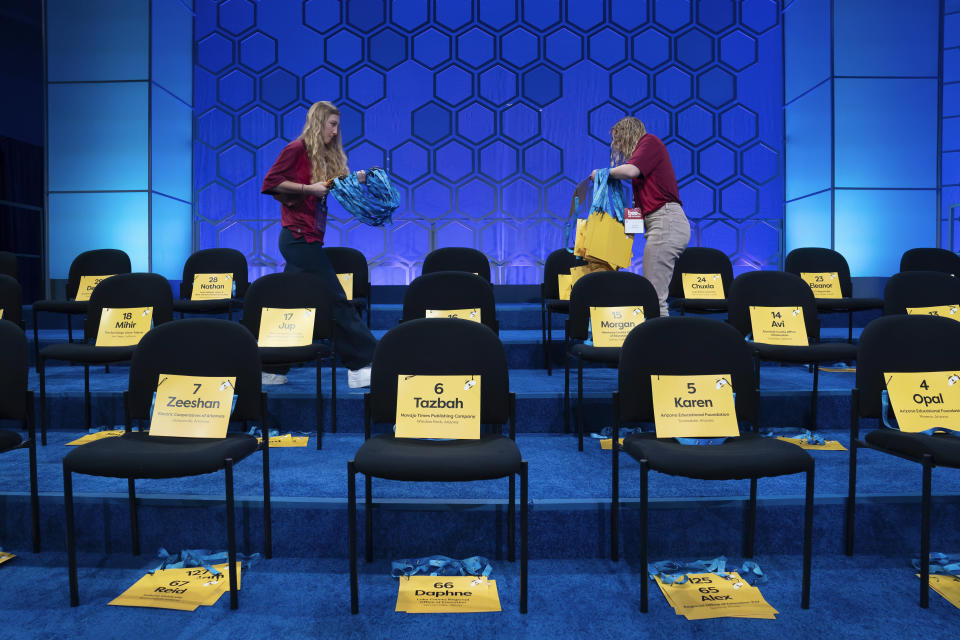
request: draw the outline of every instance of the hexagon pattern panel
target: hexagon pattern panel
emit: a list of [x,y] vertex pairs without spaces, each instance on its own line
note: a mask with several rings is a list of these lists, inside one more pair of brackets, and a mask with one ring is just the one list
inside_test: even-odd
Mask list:
[[[344,141],[351,168],[387,167],[403,201],[390,228],[368,228],[333,203],[325,243],[357,247],[369,258],[373,284],[405,284],[418,275],[425,253],[439,246],[471,246],[489,255],[495,283],[538,284],[546,254],[563,245],[573,187],[593,169],[609,164],[609,129],[618,118],[634,114],[667,144],[675,167],[685,210],[693,225],[692,244],[719,248],[731,256],[738,270],[778,267],[783,206],[780,5],[775,0],[273,0],[198,0],[196,7],[196,62],[195,221],[200,248],[229,245],[247,254],[253,277],[284,268],[277,246],[280,205],[258,192],[264,174],[287,142],[298,136],[310,103],[328,99],[341,106]],[[644,240],[636,240],[634,270],[640,270]]]

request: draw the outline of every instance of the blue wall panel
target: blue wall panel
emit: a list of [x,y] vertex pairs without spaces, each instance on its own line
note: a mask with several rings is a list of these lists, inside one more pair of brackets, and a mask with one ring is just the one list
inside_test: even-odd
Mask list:
[[784,57],[784,75],[785,99],[787,103],[831,76],[830,57],[831,50],[830,15],[830,0],[796,0],[784,9],[785,46]]
[[151,241],[152,271],[172,280],[181,280],[184,263],[191,253],[192,239],[192,224],[191,215],[192,205],[188,202],[183,202],[157,194],[151,194],[152,209],[151,222],[152,230]]
[[835,73],[839,76],[937,76],[938,61],[939,0],[913,0],[906,2],[899,0],[840,0],[835,3]]
[[148,0],[46,0],[47,30],[48,81],[53,82],[78,80],[89,81],[146,79],[148,75]]
[[785,254],[797,248],[806,247],[821,247],[830,248],[832,236],[831,205],[831,192],[825,192],[787,202],[785,209],[785,245],[784,250]]
[[192,196],[191,182],[192,176],[192,168],[189,162],[191,152],[193,133],[193,113],[191,107],[157,87],[152,90],[151,129],[151,152],[152,190],[189,202]]
[[116,248],[126,251],[130,257],[133,271],[148,271],[148,197],[146,192],[136,193],[77,193],[63,194],[53,193],[49,195],[48,219],[51,232],[49,264],[49,278],[67,279],[70,264],[75,256],[82,251],[105,248]]
[[442,2],[307,2],[284,0],[263,5],[243,0],[197,2],[194,86],[197,138],[194,150],[195,213],[199,246],[234,246],[249,256],[253,275],[283,268],[276,245],[278,204],[258,194],[263,175],[285,143],[299,134],[308,105],[325,98],[342,107],[344,138],[352,167],[387,166],[403,198],[392,228],[374,229],[360,225],[333,204],[326,242],[359,247],[373,264],[373,283],[405,283],[418,274],[421,259],[434,245],[469,244],[491,256],[496,283],[540,282],[540,261],[562,243],[572,187],[594,168],[608,164],[609,127],[621,116],[634,113],[669,146],[696,242],[723,249],[746,269],[777,265],[783,200],[780,29],[778,3],[676,2],[614,2],[607,5],[551,0],[519,3],[509,0]]
[[790,103],[785,109],[786,144],[789,152],[786,156],[785,194],[788,201],[830,188],[832,183],[831,178],[830,97],[831,87],[830,83],[825,83]]
[[159,85],[188,104],[192,103],[193,39],[193,13],[178,0],[164,0],[151,2],[151,78],[153,82]]

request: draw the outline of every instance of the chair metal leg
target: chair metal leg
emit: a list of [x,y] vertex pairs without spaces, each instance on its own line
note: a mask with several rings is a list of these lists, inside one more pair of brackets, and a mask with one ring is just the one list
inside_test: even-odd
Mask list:
[[[265,429],[264,438],[265,445],[262,448],[262,467],[263,489],[264,535],[265,558],[269,559],[272,558],[272,517],[271,494],[270,471],[270,460],[269,456],[270,448],[268,444],[269,431]],[[265,404],[265,400],[262,415],[266,416]]]
[[563,416],[564,424],[564,433],[570,433],[570,356],[568,352],[564,356],[564,373],[565,377],[564,382]]
[[135,490],[135,482],[133,478],[128,478],[128,497],[130,517],[131,533],[131,545],[132,555],[139,556],[141,551],[138,521],[138,514]]
[[372,487],[372,478],[368,475],[364,475],[365,485],[365,561],[369,563],[373,561],[373,516]]
[[552,314],[548,308],[547,313],[547,327],[546,332],[547,354],[547,372],[549,376],[552,376],[552,354],[553,350],[552,331]]
[[72,472],[64,465],[63,469],[66,541],[68,560],[68,566],[70,601],[70,606],[75,607],[79,605],[77,570],[75,535],[73,493],[72,486]]
[[337,377],[336,356],[332,354],[331,369],[331,433],[337,433]]
[[583,406],[583,360],[578,355],[577,360],[578,375],[577,380],[577,400],[576,417],[578,437],[578,451],[583,451],[583,435],[584,429]]
[[508,492],[507,527],[507,536],[508,558],[508,562],[514,562],[516,558],[515,550],[516,542],[515,524],[516,514],[516,480],[515,476],[511,474],[508,480],[509,487]]
[[641,469],[641,522],[640,529],[641,541],[640,545],[641,551],[640,564],[642,573],[641,588],[641,612],[646,613],[648,610],[648,586],[649,578],[647,574],[648,558],[648,473],[649,471],[648,462],[645,458],[640,461]]
[[759,388],[760,384],[760,359],[756,356],[754,356],[755,379],[757,388]]
[[318,356],[316,364],[316,425],[316,450],[322,450],[322,428],[323,400],[321,390],[321,360]]
[[813,369],[813,389],[811,397],[811,430],[816,430],[818,427],[818,399],[819,377],[819,364],[814,362]]
[[814,504],[814,467],[812,464],[806,475],[806,491],[804,512],[803,553],[801,608],[809,610],[810,592],[810,580],[812,553],[813,512]]
[[357,545],[356,504],[356,473],[353,460],[349,460],[347,464],[348,480],[348,548],[350,571],[350,600],[351,614],[358,614],[358,588]]
[[757,499],[757,478],[750,478],[750,492],[747,507],[745,529],[743,544],[743,554],[745,558],[752,558],[754,554]]
[[853,342],[853,310],[848,311],[848,344]]
[[38,322],[37,310],[33,307],[32,312],[33,334],[34,364],[35,370],[40,374],[40,369],[39,365],[40,361],[39,351],[40,351],[39,345]]
[[92,414],[89,373],[89,364],[83,364],[84,372],[84,412],[86,424],[85,428],[89,428],[92,427]]
[[850,443],[849,458],[848,485],[848,494],[845,507],[845,554],[851,557],[854,553],[855,517],[856,485],[857,477],[857,456],[858,446],[855,438],[852,438]]
[[610,553],[611,561],[616,562],[619,558],[619,447],[616,417],[612,436],[611,449],[612,460],[611,464],[612,472],[611,484],[612,488],[612,495],[610,508],[611,512],[610,529]]
[[[236,564],[236,555],[235,508],[233,476],[233,461],[230,457],[224,460],[226,494],[226,516],[228,551],[228,567],[230,598],[230,609],[234,610],[238,608],[238,598]],[[263,433],[265,438],[269,437],[269,433]]]
[[524,459],[521,463],[521,503],[520,518],[521,540],[520,608],[520,613],[527,614],[528,573],[528,463]]
[[40,388],[40,410],[41,444],[46,447],[47,441],[47,416],[46,397],[45,374],[45,361],[38,355],[37,365],[39,374]]
[[[38,490],[37,460],[36,453],[36,439],[35,434],[31,428],[30,440],[28,446],[29,468],[31,499],[31,519],[32,539],[33,553],[40,553],[39,497]],[[27,409],[32,413],[32,407]]]
[[547,342],[546,308],[542,298],[541,301],[541,344],[544,368],[549,369]]
[[930,546],[930,520],[931,502],[932,458],[931,454],[924,454],[922,460],[922,491],[921,514],[921,547],[920,551],[921,567],[921,583],[920,606],[924,608],[929,608],[929,568]]
[[68,343],[74,343],[73,337],[72,328],[72,315],[68,313],[66,316],[68,333]]

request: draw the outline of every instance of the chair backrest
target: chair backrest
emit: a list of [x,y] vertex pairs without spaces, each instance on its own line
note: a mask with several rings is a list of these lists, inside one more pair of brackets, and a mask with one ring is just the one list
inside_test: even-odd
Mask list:
[[441,271],[423,275],[413,280],[405,290],[401,323],[424,317],[428,309],[436,310],[481,308],[481,322],[498,334],[495,299],[492,285],[480,276],[461,271]]
[[370,293],[369,269],[367,260],[363,253],[353,247],[323,247],[336,273],[353,273],[353,297],[358,298],[368,298]]
[[20,326],[22,316],[22,288],[18,281],[13,277],[9,275],[0,273],[0,307],[3,311],[2,318],[10,321]]
[[187,299],[191,298],[194,276],[198,273],[232,273],[236,287],[235,298],[244,298],[248,285],[248,266],[245,256],[240,251],[230,248],[210,248],[197,251],[188,257],[183,267],[183,278],[180,285],[180,298]]
[[960,305],[960,279],[940,271],[905,271],[893,275],[887,282],[884,289],[884,315],[907,314],[906,308],[951,305]]
[[424,259],[422,270],[423,275],[440,271],[465,271],[471,273],[475,273],[489,282],[491,278],[489,262],[485,254],[476,249],[463,247],[448,247],[432,250]]
[[369,405],[373,422],[394,422],[396,417],[398,375],[451,375],[464,374],[481,376],[481,424],[505,424],[510,418],[509,377],[506,357],[502,343],[494,333],[481,324],[461,319],[438,318],[413,320],[401,324],[388,331],[377,344],[372,364]]
[[728,321],[745,336],[753,332],[749,310],[749,306],[779,306],[802,307],[807,337],[819,341],[820,329],[816,301],[808,284],[795,274],[777,271],[749,271],[741,274],[734,279],[727,297],[728,301]]
[[897,372],[960,371],[960,322],[951,319],[926,315],[889,315],[873,320],[864,329],[859,338],[856,374],[856,387],[859,391],[859,414],[863,417],[880,418],[882,413],[881,394],[885,388],[884,373]]
[[586,262],[581,258],[571,253],[566,249],[558,249],[549,254],[544,264],[544,270],[543,281],[541,287],[541,294],[543,299],[557,299],[559,296],[559,283],[557,277],[560,274],[569,274],[571,267],[586,265]]
[[85,324],[85,338],[90,341],[96,338],[98,331],[103,308],[146,307],[153,307],[153,323],[155,327],[172,320],[172,291],[169,282],[162,275],[149,273],[130,273],[117,275],[102,281],[91,293]]
[[106,275],[127,274],[131,273],[131,264],[129,256],[123,250],[111,249],[101,249],[82,252],[72,262],[68,274],[68,278],[66,286],[66,295],[68,299],[74,299],[77,294],[81,277],[85,275]]
[[255,336],[259,335],[262,308],[316,308],[313,336],[314,340],[332,338],[333,332],[332,301],[328,290],[323,280],[318,275],[307,272],[284,272],[265,275],[251,283],[244,298],[242,316],[240,322]]
[[208,318],[188,318],[156,327],[146,334],[135,349],[130,366],[127,401],[128,412],[132,419],[146,419],[150,417],[151,402],[161,374],[208,376],[235,376],[237,401],[232,414],[232,420],[257,420],[261,418],[261,363],[256,339],[244,326],[227,320]]
[[736,394],[735,402],[738,419],[756,421],[757,393],[751,349],[737,330],[727,324],[708,318],[686,317],[665,317],[642,323],[629,333],[621,349],[618,376],[618,392],[617,397],[620,419],[624,421],[651,421],[654,417],[652,398],[651,375],[686,375],[731,374],[733,388]]
[[0,274],[8,275],[18,280],[19,274],[18,262],[15,253],[7,251],[0,251]]
[[566,324],[566,333],[568,338],[584,340],[588,337],[587,330],[590,317],[590,307],[635,306],[643,306],[645,320],[660,316],[658,295],[652,284],[644,277],[630,272],[618,271],[602,271],[588,274],[577,280],[571,291],[569,317]]
[[789,252],[785,260],[785,271],[799,276],[803,272],[837,272],[839,281],[842,297],[852,297],[852,282],[848,263],[841,253],[831,249],[814,247],[796,248]]
[[907,251],[901,256],[900,271],[913,271],[917,270],[946,272],[960,277],[960,256],[950,250],[939,248],[914,248]]
[[682,273],[720,273],[725,295],[729,295],[730,288],[733,278],[732,264],[729,257],[723,252],[717,249],[708,247],[687,247],[680,255],[677,260],[669,287],[669,296],[673,298],[683,298]]
[[0,366],[0,387],[3,391],[0,395],[0,419],[21,420],[26,419],[28,410],[26,401],[28,386],[28,352],[26,334],[19,326],[5,319],[0,321],[0,353],[2,353],[2,366]]

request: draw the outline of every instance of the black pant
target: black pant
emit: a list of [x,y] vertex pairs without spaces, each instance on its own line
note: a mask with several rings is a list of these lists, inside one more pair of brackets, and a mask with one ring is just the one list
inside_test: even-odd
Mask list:
[[320,276],[330,292],[333,302],[333,314],[335,326],[335,350],[343,364],[350,369],[358,369],[371,364],[376,344],[376,340],[368,328],[362,321],[353,304],[347,300],[333,267],[320,243],[309,243],[301,238],[296,238],[290,230],[283,228],[279,235],[279,249],[286,261],[285,272],[306,271]]

